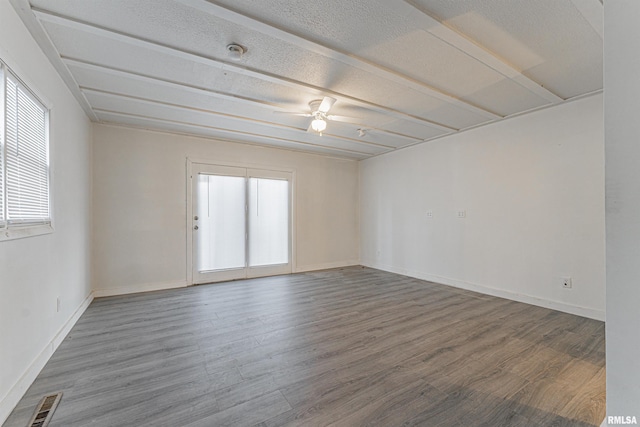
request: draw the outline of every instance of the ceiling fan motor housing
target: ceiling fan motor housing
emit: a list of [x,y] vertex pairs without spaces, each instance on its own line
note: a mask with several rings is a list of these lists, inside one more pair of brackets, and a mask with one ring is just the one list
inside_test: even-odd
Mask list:
[[318,112],[319,110],[319,108],[322,102],[323,101],[319,99],[317,100],[313,100],[309,102],[309,106],[312,113]]

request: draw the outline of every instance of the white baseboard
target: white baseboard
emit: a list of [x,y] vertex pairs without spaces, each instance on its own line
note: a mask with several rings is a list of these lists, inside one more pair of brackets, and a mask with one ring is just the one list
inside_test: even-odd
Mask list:
[[[124,295],[130,294],[181,288],[189,286],[186,280],[184,281],[176,281],[136,284],[110,288],[94,289],[93,293],[95,298]],[[322,264],[308,265],[296,268],[295,273],[311,271],[360,265],[359,260],[349,260],[351,261],[328,263]]]
[[43,349],[23,374],[19,380],[13,385],[7,394],[0,402],[0,426],[4,423],[36,378],[56,350],[84,312],[95,298],[92,292],[80,305],[66,322],[62,326],[52,339]]
[[317,264],[311,265],[297,266],[294,273],[298,273],[305,272],[338,268],[354,266],[360,265],[360,260],[350,260],[348,261],[344,261],[329,263]]
[[165,282],[147,283],[137,284],[118,287],[101,289],[95,289],[94,294],[95,298],[122,295],[170,289],[183,288],[188,286],[186,280],[184,281],[175,281]]
[[556,301],[549,300],[525,294],[520,294],[513,292],[450,278],[433,275],[418,271],[409,270],[381,264],[370,262],[363,260],[362,265],[369,267],[391,272],[441,284],[507,299],[551,309],[568,313],[601,321],[605,321],[605,314],[604,310],[600,310],[572,305]]

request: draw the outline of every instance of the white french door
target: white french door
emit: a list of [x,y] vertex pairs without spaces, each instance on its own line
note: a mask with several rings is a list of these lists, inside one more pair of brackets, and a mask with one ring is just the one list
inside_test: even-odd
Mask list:
[[291,173],[285,172],[200,164],[194,163],[192,169],[192,255],[193,283],[197,284],[245,278],[291,273]]

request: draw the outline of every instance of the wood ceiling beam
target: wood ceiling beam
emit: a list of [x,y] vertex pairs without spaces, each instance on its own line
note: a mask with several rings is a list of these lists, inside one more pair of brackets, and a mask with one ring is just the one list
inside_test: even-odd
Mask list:
[[99,121],[96,115],[93,111],[88,101],[81,92],[72,74],[61,61],[57,50],[43,28],[33,14],[28,0],[9,0],[25,25],[60,76],[91,121]]
[[487,109],[462,100],[452,95],[402,73],[365,59],[354,54],[318,43],[300,35],[241,13],[232,10],[212,2],[204,0],[176,0],[181,3],[197,10],[261,33],[281,40],[298,47],[346,64],[384,79],[404,86],[428,96],[432,97],[492,120],[499,119],[503,117]]
[[[284,106],[251,98],[243,97],[228,93],[193,85],[187,83],[163,79],[160,78],[111,67],[106,65],[95,64],[77,59],[63,56],[62,60],[67,67],[74,67],[96,72],[107,74],[119,78],[125,78],[141,82],[149,83],[168,88],[175,89],[209,97],[235,102],[254,107],[261,107],[270,111],[277,109],[285,112],[290,109]],[[384,133],[393,137],[413,141],[423,141],[423,139],[415,136],[407,135],[402,133],[370,126],[364,123],[360,123],[352,122],[353,126]],[[88,89],[97,89],[90,86]]]
[[237,95],[212,89],[181,82],[164,79],[128,70],[125,70],[101,64],[89,62],[79,59],[62,56],[62,60],[69,68],[69,66],[107,74],[117,77],[123,77],[132,80],[155,84],[164,87],[177,89],[188,92],[249,105],[262,107],[273,111],[273,109],[284,110],[286,109],[280,105],[252,98]]
[[460,129],[383,106],[348,95],[289,78],[253,68],[187,51],[124,33],[105,28],[38,8],[32,8],[35,15],[42,21],[56,24],[128,44],[189,61],[195,62],[269,82],[309,92],[320,97],[329,95],[345,103],[354,105],[398,119],[412,122],[427,126],[445,133],[453,133]]
[[438,20],[431,15],[429,11],[419,4],[414,0],[403,0],[408,4],[420,12],[424,23],[424,30],[467,55],[515,82],[541,98],[555,104],[564,101],[564,99],[523,74],[523,73],[505,60],[479,43]]
[[[307,127],[302,128],[253,118],[249,117],[230,114],[191,106],[182,104],[177,104],[154,99],[130,95],[122,93],[91,88],[81,86],[81,90],[87,92],[114,99],[132,101],[148,105],[165,107],[170,109],[179,110],[184,110],[216,116],[235,121],[240,121],[262,126],[267,126],[271,128],[277,128],[284,131],[303,132],[307,136]],[[368,141],[361,140],[323,132],[323,136],[328,138],[369,147],[372,146],[383,151],[394,149],[395,147]]]
[[[237,137],[238,135],[250,137],[253,142],[257,139],[268,141],[275,141],[289,144],[312,147],[318,149],[336,153],[340,152],[345,153],[360,159],[369,157],[373,154],[352,150],[333,147],[280,137],[270,136],[232,129],[221,128],[194,123],[175,120],[161,119],[149,116],[121,112],[104,109],[95,108],[94,110],[97,114],[101,114],[134,119],[151,122],[159,124],[165,124],[170,123],[191,128],[198,128],[215,132],[232,135]],[[263,147],[265,146],[249,141],[243,141],[241,142]],[[194,133],[185,132],[185,134],[192,135],[198,135]],[[122,127],[122,124],[117,122],[112,123]],[[104,123],[111,123],[107,121],[101,121]],[[140,128],[146,128],[143,126],[136,126]],[[307,153],[309,151],[299,150]]]
[[[104,73],[115,77],[124,78],[188,92],[206,96],[240,103],[254,107],[262,107],[271,111],[275,108],[286,112],[287,108],[276,104],[235,95],[192,85],[186,83],[167,80],[142,74],[88,62],[63,56],[62,60],[67,67],[73,67],[80,68],[91,71]],[[353,126],[386,134],[394,137],[412,141],[423,141],[423,139],[417,137],[379,128],[373,127],[363,123],[352,123]],[[79,86],[89,90],[98,91],[98,89],[93,87]],[[372,144],[387,147],[391,147],[386,145],[371,142]],[[364,142],[356,139],[341,137],[359,142]]]

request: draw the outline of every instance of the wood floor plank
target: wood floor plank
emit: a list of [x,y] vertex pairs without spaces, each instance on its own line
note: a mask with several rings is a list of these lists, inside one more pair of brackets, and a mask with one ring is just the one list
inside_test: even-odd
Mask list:
[[581,389],[580,393],[573,398],[559,413],[559,415],[571,419],[582,421],[587,423],[601,414],[605,412],[606,407],[605,391],[601,386],[605,380],[606,368],[601,368],[596,375],[591,378]]
[[285,397],[291,402],[294,410],[268,421],[266,426],[275,426],[293,423],[299,425],[328,425],[333,424],[352,425],[347,420],[351,415],[367,406],[373,401],[380,401],[384,398],[388,391],[405,387],[407,383],[411,384],[416,381],[403,371],[396,369],[372,373],[367,376],[354,381],[340,382],[332,376],[333,386],[319,388],[309,393],[304,400],[294,400],[294,394],[284,392]]
[[61,390],[65,393],[50,426],[81,426],[327,426],[392,425],[441,427],[496,426],[599,426],[605,412],[604,327],[602,322],[368,268],[345,268],[114,297],[96,299],[79,320],[3,426],[24,427],[43,394]]
[[214,394],[219,407],[222,410],[227,409],[280,389],[280,384],[275,381],[272,375],[267,374],[263,376],[246,380],[217,390]]
[[197,419],[187,424],[180,424],[187,427],[238,426],[242,425],[249,426],[260,423],[262,420],[270,418],[291,409],[289,404],[279,391],[275,391],[221,411],[204,418]]
[[417,412],[430,405],[435,400],[442,397],[441,393],[423,380],[419,379],[412,382],[408,382],[392,389],[376,393],[375,390],[368,390],[363,396],[366,402],[359,410],[351,411],[339,420],[329,425],[337,426],[348,425],[358,426],[362,425],[373,426],[389,426],[402,425],[406,420],[407,413]]

